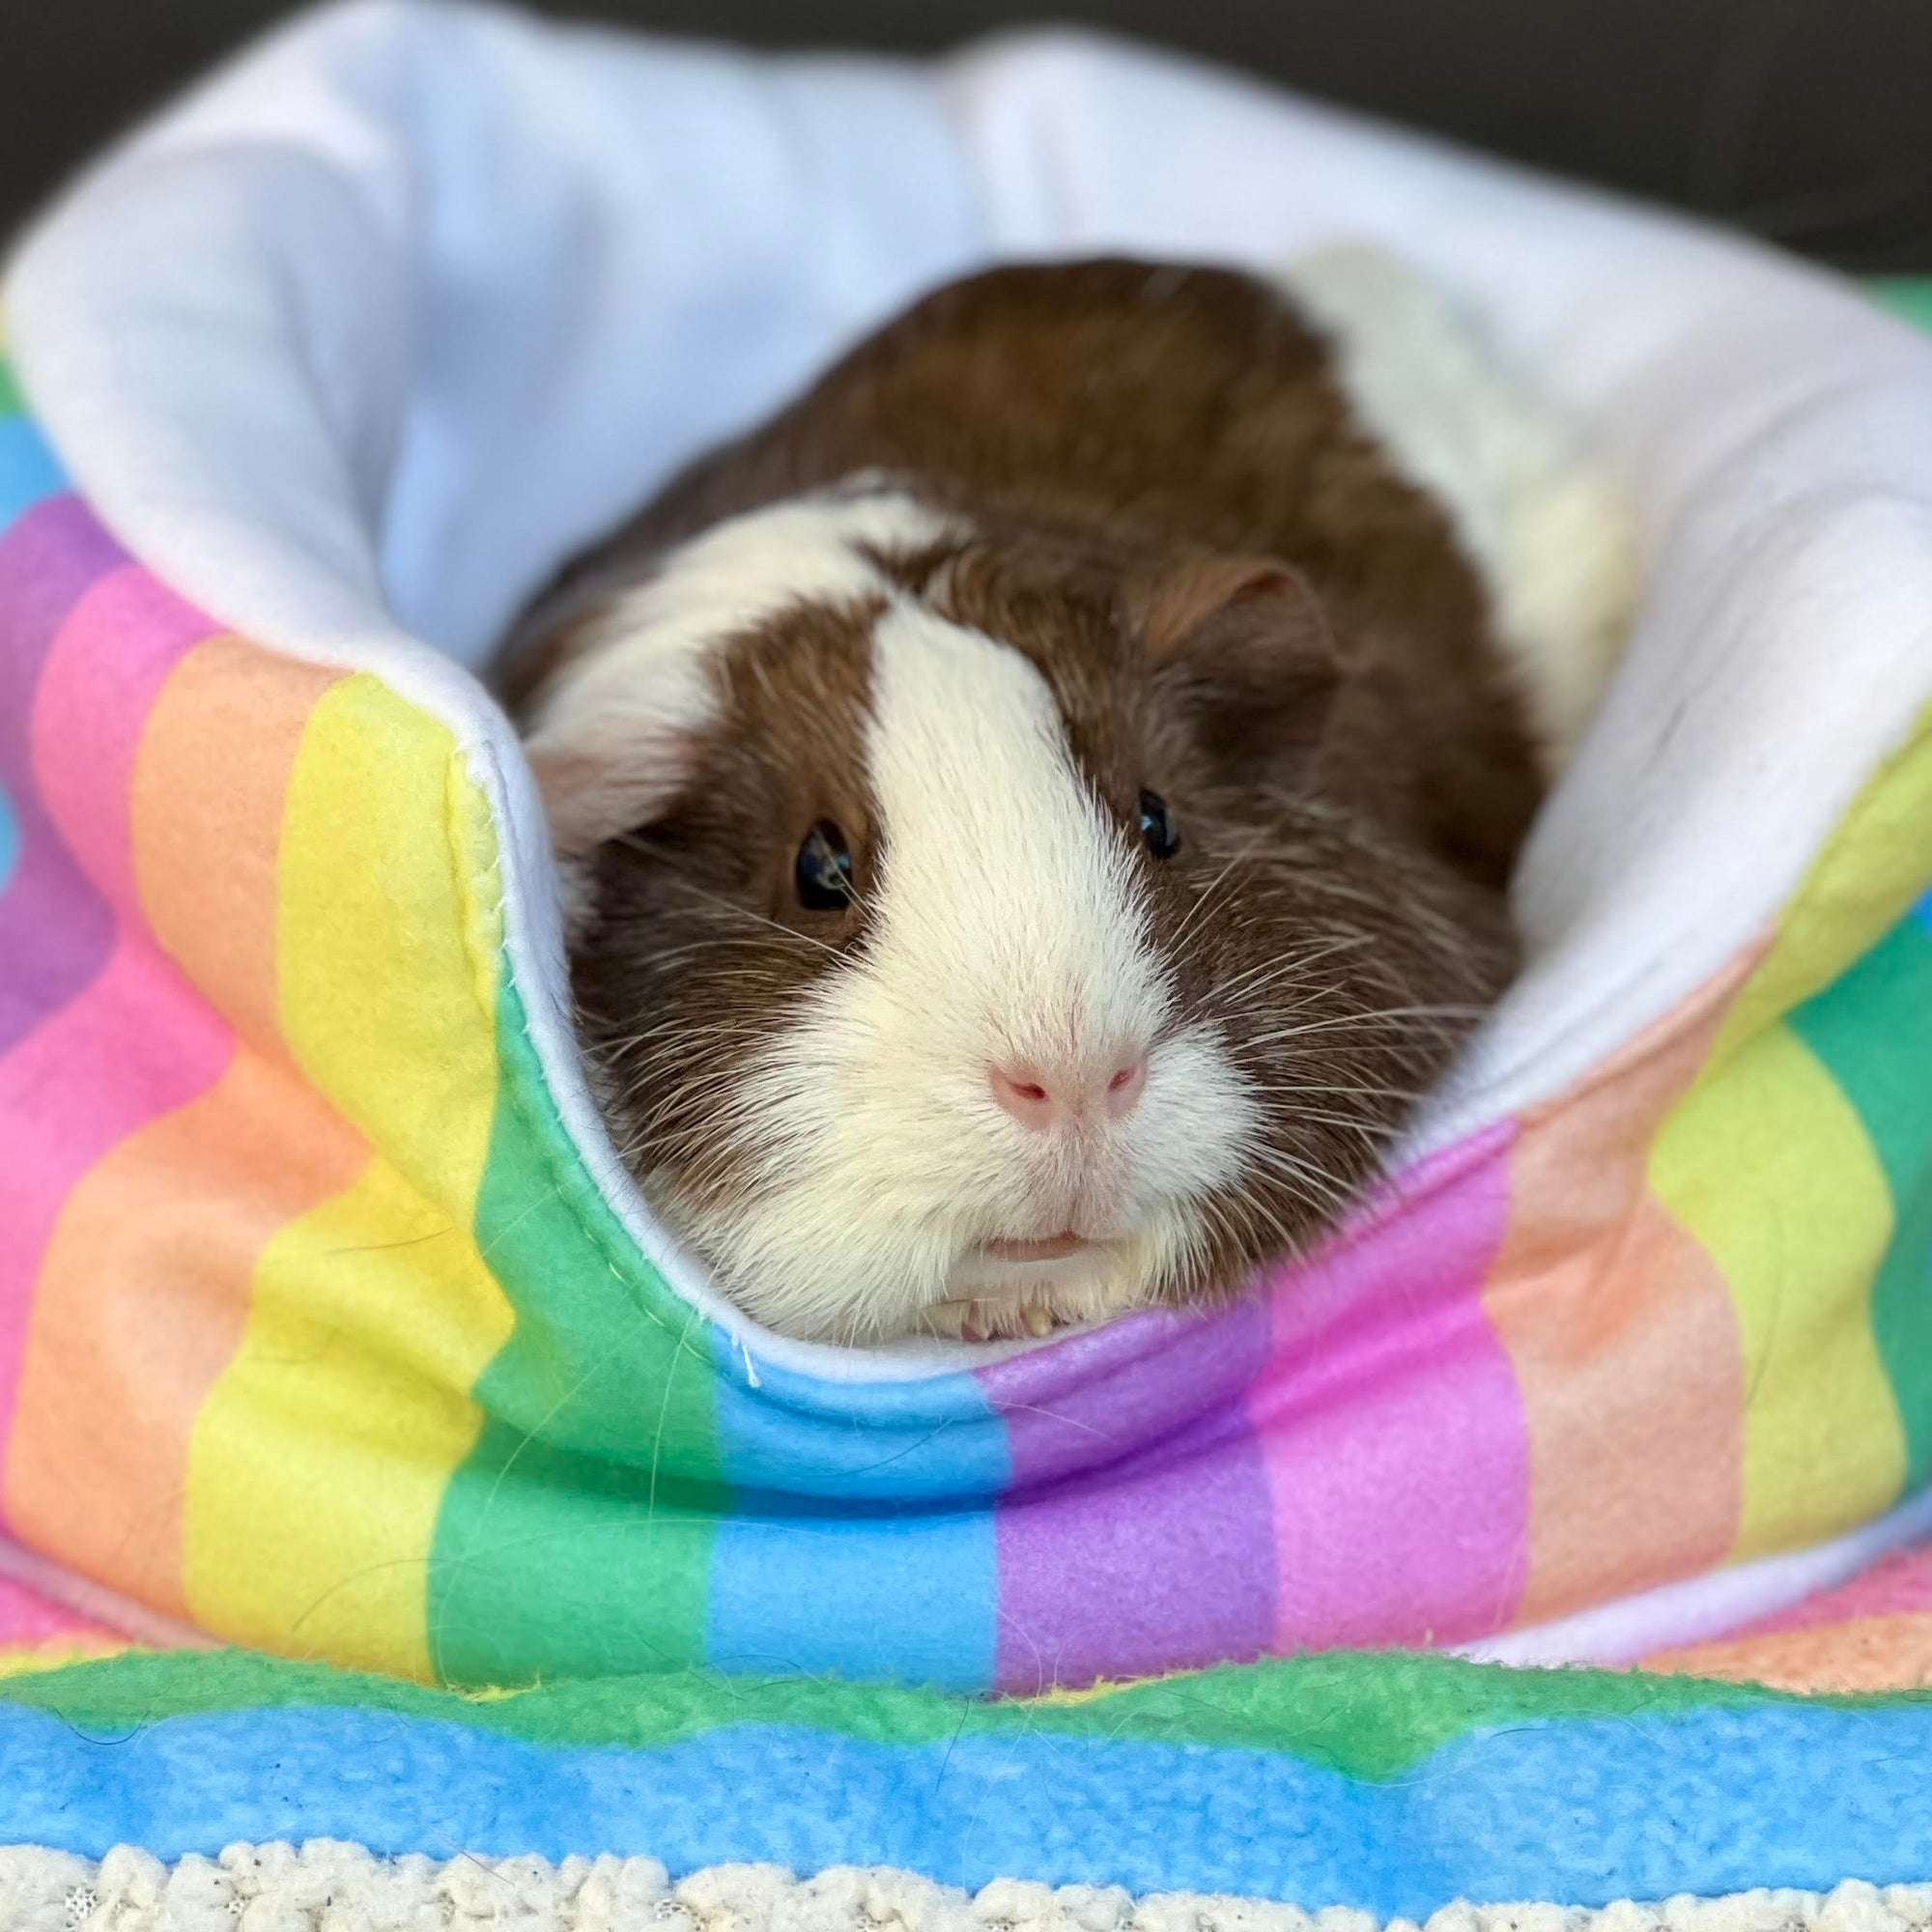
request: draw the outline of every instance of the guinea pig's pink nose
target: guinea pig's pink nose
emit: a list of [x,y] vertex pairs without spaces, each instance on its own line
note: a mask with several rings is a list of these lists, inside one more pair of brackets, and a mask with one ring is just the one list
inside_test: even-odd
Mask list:
[[1075,1123],[1094,1115],[1123,1121],[1137,1108],[1145,1088],[1148,1067],[1144,1051],[1119,1057],[1095,1074],[1048,1072],[1030,1064],[996,1065],[988,1070],[991,1089],[1000,1105],[1026,1127],[1040,1131]]
[[1124,1120],[1137,1109],[1145,1088],[1148,1068],[1146,1052],[1137,1052],[1120,1063],[1110,1074],[1103,1095],[1104,1109],[1112,1119]]

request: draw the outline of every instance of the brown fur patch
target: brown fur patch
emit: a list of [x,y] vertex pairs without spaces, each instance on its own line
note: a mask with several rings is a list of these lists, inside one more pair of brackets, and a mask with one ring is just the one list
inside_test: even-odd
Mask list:
[[1396,472],[1378,445],[1356,428],[1326,346],[1275,288],[1232,270],[1107,260],[998,269],[939,290],[860,346],[766,427],[696,463],[626,526],[565,571],[564,587],[640,561],[727,516],[876,469],[982,524],[1101,541],[1145,565],[1190,555],[1240,554],[1283,559],[1303,574],[1321,597],[1351,679],[1326,755],[1329,788],[1424,838],[1489,884],[1502,886],[1542,792],[1520,701],[1492,633],[1486,596],[1440,506]]
[[[580,1035],[593,1059],[621,1152],[639,1175],[668,1174],[695,1205],[726,1197],[743,1179],[744,1147],[726,1128],[732,1086],[753,1055],[772,1041],[773,1024],[820,977],[864,944],[868,922],[865,903],[883,858],[883,836],[866,774],[865,740],[869,708],[870,635],[878,605],[835,609],[808,604],[720,648],[708,668],[722,695],[720,716],[693,750],[691,780],[663,816],[601,846],[595,858],[591,921],[572,950]],[[841,827],[852,851],[856,903],[844,913],[805,910],[798,901],[792,871],[800,842],[820,819]]]
[[[1204,1250],[1170,1295],[1226,1291],[1267,1256],[1318,1239],[1378,1170],[1384,1149],[1512,972],[1516,955],[1502,891],[1542,790],[1520,702],[1492,634],[1486,595],[1438,505],[1402,478],[1353,421],[1325,345],[1274,288],[1231,271],[1113,261],[997,270],[939,291],[863,344],[763,429],[697,463],[619,531],[568,567],[525,631],[535,641],[602,583],[636,582],[670,548],[727,517],[873,471],[971,525],[971,540],[881,563],[900,585],[1028,656],[1054,689],[1074,755],[1138,858],[1157,944],[1173,962],[1184,1016],[1214,1018],[1263,1105],[1266,1139],[1238,1183],[1204,1205]],[[861,767],[867,669],[864,613],[814,611],[732,644],[721,661],[728,700],[683,797],[663,820],[607,847],[596,862],[596,915],[573,953],[587,1045],[608,1070],[627,1159],[698,1208],[738,1182],[732,1078],[840,950],[864,945],[863,911],[821,935],[787,897],[796,842],[814,817],[833,817],[851,834],[862,885],[876,874],[879,831]],[[1139,843],[1142,788],[1173,808],[1181,844],[1163,862]]]

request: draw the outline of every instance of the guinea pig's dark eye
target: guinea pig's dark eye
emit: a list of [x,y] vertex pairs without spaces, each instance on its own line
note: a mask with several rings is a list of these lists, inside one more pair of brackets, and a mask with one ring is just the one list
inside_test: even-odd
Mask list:
[[816,911],[843,910],[853,903],[852,862],[844,834],[835,822],[821,819],[813,824],[799,850],[794,869],[798,900],[805,909]]
[[1160,860],[1170,858],[1179,848],[1180,841],[1179,828],[1164,800],[1151,791],[1142,789],[1139,801],[1140,811],[1139,828],[1142,840],[1153,857]]

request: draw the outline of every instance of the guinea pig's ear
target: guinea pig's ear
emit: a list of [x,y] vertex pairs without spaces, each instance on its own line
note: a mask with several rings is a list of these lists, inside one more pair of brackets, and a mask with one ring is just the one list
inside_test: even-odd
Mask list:
[[533,702],[524,744],[559,859],[582,859],[605,841],[649,823],[668,808],[693,777],[703,732],[715,720],[718,698],[696,647],[668,647],[646,635],[621,640],[572,662]]
[[640,725],[625,735],[619,751],[614,730],[607,742],[536,738],[526,749],[550,827],[554,846],[559,858],[582,859],[607,840],[651,823],[676,796],[690,774],[689,740],[680,734]]
[[1235,555],[1193,559],[1162,569],[1129,589],[1131,611],[1154,668],[1155,690],[1177,707],[1214,764],[1237,783],[1294,781],[1321,741],[1342,672],[1327,618],[1312,587],[1300,574],[1273,558]]

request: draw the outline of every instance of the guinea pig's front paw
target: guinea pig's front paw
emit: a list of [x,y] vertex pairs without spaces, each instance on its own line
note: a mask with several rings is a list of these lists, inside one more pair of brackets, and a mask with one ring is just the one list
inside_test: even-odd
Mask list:
[[1007,1297],[938,1302],[925,1311],[924,1325],[932,1332],[975,1343],[1030,1336],[1042,1338],[1066,1323],[1069,1319],[1041,1304],[1018,1302]]

